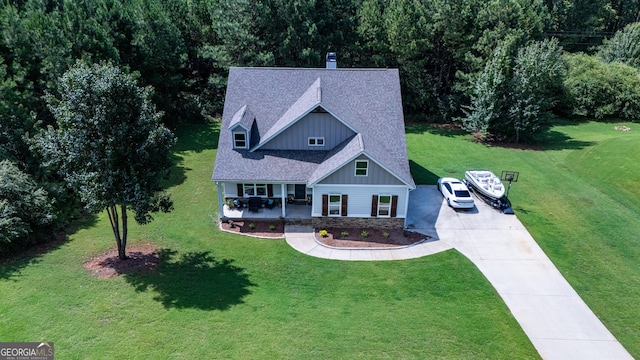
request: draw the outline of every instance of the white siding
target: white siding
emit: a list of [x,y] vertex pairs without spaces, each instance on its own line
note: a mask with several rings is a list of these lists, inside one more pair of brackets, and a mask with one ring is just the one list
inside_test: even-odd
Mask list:
[[396,218],[405,218],[406,214],[408,195],[407,186],[373,186],[351,185],[319,185],[313,187],[313,201],[312,216],[322,217],[322,194],[344,194],[348,195],[348,207],[347,211],[348,217],[371,217],[371,204],[373,195],[398,195],[397,214]]
[[[224,196],[227,197],[242,197],[242,194],[237,194],[237,183],[235,182],[224,182]],[[278,182],[278,184],[273,184],[273,196],[276,197],[280,197],[281,195],[281,186]],[[255,181],[257,182],[252,182],[255,183],[264,183],[266,182]]]

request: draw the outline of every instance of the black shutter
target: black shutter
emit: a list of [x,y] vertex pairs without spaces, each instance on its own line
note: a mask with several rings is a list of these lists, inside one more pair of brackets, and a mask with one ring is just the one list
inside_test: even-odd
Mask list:
[[347,216],[348,200],[348,195],[344,194],[346,195],[342,195],[342,201],[341,216]]
[[392,197],[391,208],[391,212],[390,216],[392,217],[396,217],[397,215],[398,196],[397,195],[393,195]]
[[329,195],[326,194],[322,195],[322,216],[328,216],[328,196]]
[[273,197],[273,184],[267,184],[267,196],[269,197]]
[[373,217],[377,217],[378,207],[378,197],[377,195],[373,195],[372,197],[371,210],[371,216]]
[[244,193],[243,186],[243,184],[239,183],[237,185],[237,196],[239,197],[243,197]]

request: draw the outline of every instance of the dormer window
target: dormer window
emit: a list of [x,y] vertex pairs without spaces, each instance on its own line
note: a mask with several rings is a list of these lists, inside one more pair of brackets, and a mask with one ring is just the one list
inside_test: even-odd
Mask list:
[[247,143],[246,132],[242,131],[234,131],[233,134],[233,140],[234,148],[246,149],[247,147]]
[[323,146],[325,145],[324,138],[325,137],[309,137],[308,140],[308,146]]

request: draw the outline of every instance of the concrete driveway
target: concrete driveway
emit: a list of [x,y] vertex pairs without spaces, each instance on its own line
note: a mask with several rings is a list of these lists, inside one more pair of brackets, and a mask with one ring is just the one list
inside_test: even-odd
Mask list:
[[531,236],[515,215],[502,214],[476,198],[476,209],[469,211],[459,211],[448,207],[435,186],[420,186],[410,193],[409,209],[410,215],[407,219],[407,227],[429,235],[442,242],[442,248],[454,247],[476,265],[498,292],[543,359],[633,359],[630,355],[604,326],[564,278]]

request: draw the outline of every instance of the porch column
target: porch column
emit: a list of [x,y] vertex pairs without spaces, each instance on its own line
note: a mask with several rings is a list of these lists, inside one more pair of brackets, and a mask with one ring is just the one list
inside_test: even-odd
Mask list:
[[286,184],[282,183],[281,184],[281,201],[282,207],[281,205],[282,217],[285,218],[286,216],[286,209],[285,211],[286,205]]
[[219,219],[223,217],[224,217],[224,200],[222,187],[224,186],[219,182],[217,181],[215,182],[217,189],[218,199],[219,215]]
[[407,228],[407,223],[409,207],[409,203],[410,191],[412,191],[407,186],[405,201],[404,225],[402,226],[405,228]]

